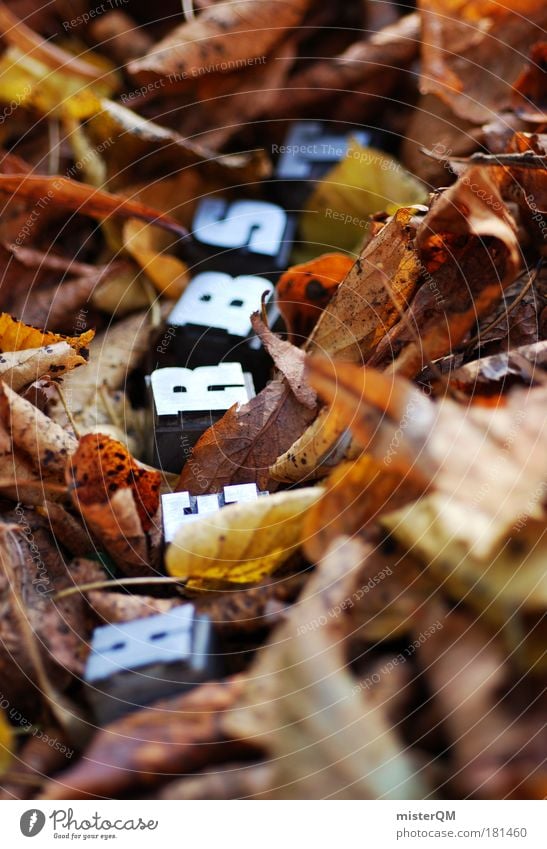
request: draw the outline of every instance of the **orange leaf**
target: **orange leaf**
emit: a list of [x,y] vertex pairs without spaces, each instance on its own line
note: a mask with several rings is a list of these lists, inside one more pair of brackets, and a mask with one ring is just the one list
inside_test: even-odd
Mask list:
[[182,236],[187,234],[187,230],[173,218],[139,202],[130,200],[120,195],[110,193],[65,177],[55,176],[51,177],[25,174],[0,174],[0,191],[45,205],[51,203],[100,220],[112,215],[127,217],[135,217],[155,224]]
[[72,488],[75,500],[86,506],[108,502],[113,495],[121,489],[131,489],[143,531],[149,530],[159,505],[160,473],[139,466],[123,444],[103,434],[88,434],[81,438],[77,449],[72,458],[70,467],[67,474],[69,484]]
[[327,253],[308,262],[290,267],[281,277],[276,288],[278,305],[291,335],[308,336],[319,317],[321,312],[327,305],[355,262],[350,257],[341,253]]
[[85,350],[96,334],[94,330],[87,331],[76,337],[70,337],[36,328],[15,319],[7,313],[0,313],[0,352],[19,351],[47,346],[61,342],[67,342],[76,353],[86,354]]

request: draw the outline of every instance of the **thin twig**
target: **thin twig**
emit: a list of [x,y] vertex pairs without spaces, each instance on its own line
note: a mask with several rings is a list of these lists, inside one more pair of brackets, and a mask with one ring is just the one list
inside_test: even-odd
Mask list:
[[522,153],[489,154],[477,152],[468,157],[446,156],[435,152],[424,147],[420,147],[420,151],[425,155],[439,162],[446,164],[454,163],[471,165],[476,164],[488,166],[503,166],[512,165],[517,167],[530,168],[539,168],[543,169],[547,168],[547,157],[537,154],[532,151],[526,151]]
[[111,403],[111,399],[108,394],[108,386],[105,380],[99,387],[99,393],[105,408],[107,414],[111,420],[112,424],[122,432],[124,433],[123,422],[117,414],[117,412]]
[[53,381],[53,385],[56,389],[67,417],[77,439],[80,439],[80,434],[63,392],[61,388],[58,383],[54,382]]
[[57,593],[52,597],[56,601],[62,599],[77,593],[82,593],[97,589],[101,589],[117,587],[141,585],[147,585],[178,584],[185,587],[186,581],[178,578],[170,577],[154,577],[148,578],[144,577],[115,579],[92,582],[71,587]]

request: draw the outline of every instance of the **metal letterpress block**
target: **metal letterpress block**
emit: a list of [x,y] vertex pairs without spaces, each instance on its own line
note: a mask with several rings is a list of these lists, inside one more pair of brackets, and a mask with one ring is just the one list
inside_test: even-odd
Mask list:
[[94,629],[92,646],[86,667],[87,698],[99,723],[106,723],[123,714],[142,707],[155,701],[187,690],[202,682],[218,677],[219,671],[215,649],[215,640],[211,622],[207,616],[197,614],[192,604],[184,604],[165,613],[123,623],[112,624]]
[[279,272],[285,270],[292,248],[296,226],[296,219],[277,204],[255,200],[232,200],[216,197],[203,199],[197,207],[192,226],[192,232],[200,260],[199,268],[207,270],[222,269],[234,274],[262,275],[275,280]]
[[316,184],[329,170],[346,156],[350,138],[354,138],[362,145],[371,145],[372,133],[357,128],[329,129],[327,122],[313,121],[302,121],[292,123],[283,145],[279,145],[279,157],[275,171],[274,195],[283,200],[284,205],[299,209]]
[[163,521],[164,540],[166,544],[172,542],[177,531],[183,523],[191,522],[206,515],[217,511],[227,504],[248,502],[269,493],[258,491],[256,484],[247,484],[231,485],[224,487],[223,492],[206,495],[194,496],[187,491],[168,493],[161,496]]
[[270,327],[279,315],[274,303],[274,285],[261,277],[250,275],[231,276],[223,272],[212,271],[201,273],[192,279],[167,319],[167,328],[169,336],[166,353],[174,356],[177,364],[193,368],[206,365],[214,365],[224,360],[240,362],[245,369],[251,371],[256,381],[268,374],[268,360],[260,341],[252,329],[250,314],[261,309],[262,298],[265,294]]
[[251,375],[244,373],[240,363],[225,362],[218,365],[192,369],[174,367],[154,370],[148,379],[152,402],[153,426],[153,442],[151,457],[153,464],[167,471],[180,472],[192,448],[204,431],[225,414],[233,404],[245,404],[255,393]]

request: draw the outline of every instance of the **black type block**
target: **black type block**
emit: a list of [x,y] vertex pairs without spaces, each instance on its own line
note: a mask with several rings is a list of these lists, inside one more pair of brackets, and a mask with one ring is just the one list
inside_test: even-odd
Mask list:
[[261,310],[262,298],[265,294],[269,327],[273,326],[279,314],[274,303],[274,287],[271,282],[261,277],[250,275],[231,276],[223,272],[211,271],[201,273],[193,278],[168,317],[164,345],[157,348],[158,353],[164,353],[179,366],[193,368],[221,363],[225,360],[240,362],[244,369],[252,373],[256,381],[267,375],[270,361],[252,327],[250,317],[252,312]]
[[152,404],[153,424],[153,441],[150,461],[159,468],[176,473],[180,472],[193,447],[201,435],[235,404],[246,404],[255,393],[251,375],[244,373],[240,363],[224,362],[218,365],[201,367],[193,370],[185,368],[165,368],[155,370],[148,378]]
[[300,209],[308,196],[313,190],[317,181],[321,180],[328,172],[333,167],[346,156],[349,140],[354,137],[362,146],[369,146],[373,141],[373,135],[368,131],[357,128],[342,128],[330,129],[326,122],[316,121],[298,121],[291,124],[284,143],[274,148],[274,152],[279,154],[275,171],[274,195],[290,209]]
[[221,197],[203,198],[197,207],[192,226],[192,233],[194,240],[193,250],[197,258],[197,270],[221,270],[236,275],[260,275],[275,280],[279,272],[286,269],[293,244],[297,220],[278,205],[267,201],[255,200],[232,200]]
[[99,723],[104,724],[124,714],[163,698],[187,691],[198,684],[219,677],[219,666],[215,651],[215,640],[211,622],[207,616],[197,614],[192,604],[184,604],[168,612],[124,623],[112,624],[96,628],[93,634],[92,647],[86,667],[87,698]]
[[260,496],[266,495],[269,493],[259,491],[254,483],[225,486],[222,493],[195,496],[186,491],[169,493],[161,495],[164,538],[166,544],[173,540],[177,531],[183,523],[194,521],[206,515],[217,511],[225,505],[253,501]]

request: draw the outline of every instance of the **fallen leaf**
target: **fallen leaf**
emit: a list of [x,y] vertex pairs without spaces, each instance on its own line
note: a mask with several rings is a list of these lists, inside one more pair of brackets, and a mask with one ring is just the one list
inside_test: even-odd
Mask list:
[[0,378],[16,392],[47,375],[57,378],[70,372],[76,368],[86,364],[86,359],[80,354],[76,353],[73,347],[68,342],[58,342],[38,348],[30,348],[12,352],[5,352],[0,355]]
[[252,502],[228,506],[218,512],[181,526],[166,553],[166,568],[170,575],[186,580],[188,588],[199,589],[225,584],[256,583],[279,567],[302,543],[302,524],[306,510],[321,496],[321,488],[306,488],[291,492],[285,492],[259,498]]
[[78,354],[85,354],[88,346],[95,336],[95,332],[90,330],[74,337],[69,337],[58,334],[40,330],[34,327],[28,326],[5,313],[0,313],[0,348],[2,352],[10,351],[10,352],[49,346],[65,341]]
[[[403,16],[398,20],[382,29],[354,42],[342,53],[333,57],[325,57],[298,71],[293,75],[272,107],[270,114],[286,118],[289,114],[299,119],[308,109],[331,99],[335,110],[342,93],[363,92],[365,104],[359,99],[361,109],[366,104],[368,95],[373,108],[378,96],[389,96],[400,78],[398,71],[411,63],[419,50],[420,19],[417,13]],[[367,28],[371,25],[367,19]]]
[[337,249],[352,251],[364,238],[369,222],[369,216],[381,211],[393,214],[398,208],[423,203],[427,200],[427,190],[392,157],[374,148],[361,146],[355,139],[350,139],[346,156],[328,172],[316,187],[299,219],[301,236],[312,250]]
[[425,489],[411,477],[406,478],[397,471],[387,470],[382,462],[365,453],[356,460],[339,464],[323,483],[324,491],[322,497],[309,508],[304,523],[305,553],[310,562],[317,562],[335,539],[341,536],[353,536],[362,531],[384,513],[415,500]]
[[260,339],[264,347],[272,358],[277,369],[284,377],[297,400],[303,405],[314,412],[317,405],[317,396],[306,380],[305,373],[306,354],[289,342],[282,339],[271,331],[263,321],[258,311],[251,315],[251,322],[253,329]]
[[308,583],[303,597],[255,660],[238,701],[221,722],[228,734],[262,745],[267,751],[273,768],[272,781],[263,798],[321,799],[330,798],[425,798],[427,788],[411,755],[404,747],[386,717],[384,707],[375,704],[365,690],[360,688],[350,672],[345,655],[347,633],[344,627],[344,617],[352,573],[362,562],[364,548],[355,541],[346,540],[325,556],[320,568]]
[[543,41],[533,45],[530,54],[529,66],[518,78],[513,85],[513,94],[512,103],[516,113],[523,119],[529,122],[544,124],[547,119],[547,98],[545,93],[547,89],[547,73],[546,69],[547,59],[547,42]]
[[409,310],[381,341],[368,360],[371,365],[411,377],[416,375],[426,364],[448,353],[463,340],[475,321],[494,307],[501,298],[503,291],[517,276],[520,263],[519,248],[514,221],[501,197],[497,183],[485,169],[473,166],[436,200],[417,232],[416,240],[419,253],[419,261],[425,280],[414,298]]
[[415,210],[403,209],[396,213],[380,232],[367,245],[341,284],[336,294],[322,314],[309,340],[307,350],[355,362],[360,361],[374,350],[380,340],[397,320],[414,293],[422,269],[414,247],[417,223],[414,217]]
[[290,267],[280,278],[276,286],[276,301],[284,320],[291,339],[297,344],[308,337],[323,310],[328,304],[336,292],[340,284],[350,272],[355,261],[348,256],[340,253],[322,254],[309,262]]
[[[204,73],[225,72],[245,65],[252,60],[266,55],[282,38],[285,31],[298,25],[311,4],[309,0],[261,0],[238,0],[238,2],[218,2],[194,19],[183,24],[161,41],[143,58],[130,63],[128,69],[131,74],[147,79],[154,76],[170,76],[178,82],[191,82]],[[252,39],[248,38],[252,31]]]
[[213,427],[208,429],[198,441],[193,450],[191,459],[185,464],[177,487],[177,491],[188,490],[195,494],[220,491],[223,486],[234,483],[256,482],[259,489],[267,490],[270,466],[293,442],[295,433],[301,433],[314,417],[314,412],[298,402],[285,380],[277,378],[268,383],[260,393],[243,406],[231,408]]
[[350,441],[345,418],[340,416],[335,407],[323,407],[313,422],[291,446],[288,450],[281,454],[270,468],[270,476],[273,480],[285,483],[295,483],[313,480],[321,477],[346,457]]
[[151,543],[159,534],[156,523],[156,516],[159,506],[160,473],[140,466],[130,455],[124,445],[103,434],[90,434],[82,437],[66,468],[66,480],[74,502],[95,537],[123,570],[134,572],[137,567],[146,575],[153,568],[159,557],[159,549],[152,550]]
[[166,234],[153,227],[135,219],[129,219],[124,226],[123,234],[124,246],[155,286],[158,292],[172,299],[179,299],[190,279],[187,265],[176,257],[169,254],[167,250],[171,245],[173,240],[168,238]]
[[523,56],[527,55],[530,46],[547,22],[547,11],[544,4],[535,0],[515,0],[509,5],[501,5],[491,0],[420,0],[419,6],[422,20],[422,59],[420,88],[423,93],[433,93],[445,101],[457,115],[479,124],[485,123],[510,105],[513,84],[522,69]]
[[137,783],[149,789],[151,785],[161,783],[167,776],[184,774],[223,759],[230,759],[237,755],[248,756],[254,747],[226,737],[220,725],[221,716],[233,703],[241,691],[241,679],[234,678],[221,682],[203,684],[187,693],[154,704],[120,719],[98,732],[82,760],[46,784],[41,799],[58,799],[115,798]]
[[45,478],[52,474],[62,476],[68,460],[77,447],[76,439],[29,402],[10,389],[3,381],[0,385],[0,416],[15,446],[31,460],[36,470]]
[[24,174],[0,174],[0,192],[6,193],[15,198],[22,198],[38,203],[44,201],[44,197],[48,198],[56,207],[60,207],[101,220],[107,219],[109,216],[134,217],[154,224],[181,236],[187,235],[187,231],[172,218],[133,200],[80,183],[67,177],[57,176],[53,177]]

